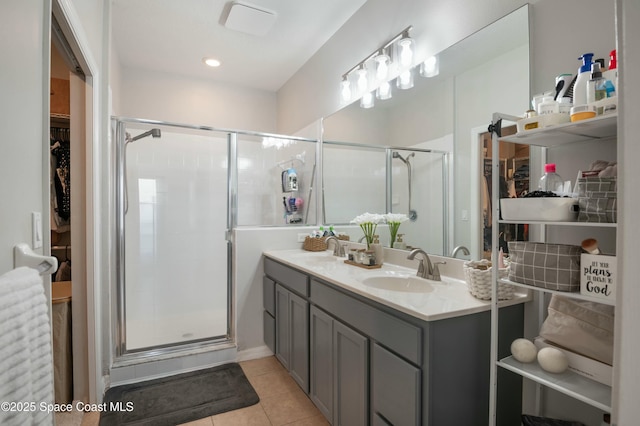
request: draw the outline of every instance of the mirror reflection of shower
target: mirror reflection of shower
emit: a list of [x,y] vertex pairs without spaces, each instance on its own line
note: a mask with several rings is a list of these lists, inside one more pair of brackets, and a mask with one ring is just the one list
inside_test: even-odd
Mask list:
[[125,171],[123,178],[124,178],[124,213],[127,214],[129,205],[128,198],[128,185],[127,176],[126,169],[127,171],[126,158],[127,158],[126,149],[127,145],[140,139],[150,136],[154,138],[161,138],[161,130],[158,128],[153,128],[153,129],[135,136],[131,137],[130,133],[126,133],[123,153],[123,168]]
[[[293,156],[289,159],[278,162],[277,165],[281,171],[282,197],[284,209],[284,214],[285,224],[297,224],[306,223],[308,216],[308,209],[304,205],[304,199],[299,195],[302,188],[301,183],[302,179],[295,167],[297,165],[303,167],[305,166],[305,158],[306,150],[301,153]],[[313,183],[313,176],[311,183],[308,196],[306,200],[310,200]],[[303,221],[302,214],[304,210],[306,213]],[[315,163],[314,168],[313,174],[315,174]]]
[[391,157],[399,159],[407,166],[408,186],[408,218],[412,221],[416,221],[418,216],[416,211],[412,207],[412,169],[410,161],[410,158],[416,156],[414,151],[405,158],[401,156],[399,152],[394,151]]

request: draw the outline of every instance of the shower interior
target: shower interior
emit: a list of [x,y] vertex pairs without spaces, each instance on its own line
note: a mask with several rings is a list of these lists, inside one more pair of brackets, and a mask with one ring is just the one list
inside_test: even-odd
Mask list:
[[[295,197],[304,196],[304,221],[316,222],[315,201],[311,199],[317,140],[238,131],[230,131],[190,125],[126,118],[114,118],[116,173],[116,259],[118,270],[114,285],[113,326],[114,353],[116,360],[127,362],[152,356],[204,348],[208,351],[227,348],[233,341],[237,318],[233,315],[232,258],[232,231],[237,227],[282,225],[282,190],[279,169],[295,160],[299,187]],[[265,144],[266,138],[277,146]]]
[[196,131],[187,132],[171,127],[148,127],[143,124],[118,122],[117,136],[118,222],[119,235],[117,325],[117,356],[154,353],[184,345],[229,341],[231,332],[230,315],[230,244],[225,237],[228,227],[227,210],[219,207],[220,199],[227,198],[228,166],[228,146],[226,133],[214,135],[210,132]]
[[408,186],[408,217],[410,221],[415,222],[418,216],[417,211],[412,208],[412,167],[410,159],[415,156],[415,152],[412,152],[404,158],[398,151],[393,151],[392,157],[399,159],[407,166]]

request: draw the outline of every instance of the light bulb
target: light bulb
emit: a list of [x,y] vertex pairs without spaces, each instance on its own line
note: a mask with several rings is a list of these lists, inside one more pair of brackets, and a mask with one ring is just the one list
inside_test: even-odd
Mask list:
[[413,57],[413,40],[408,37],[403,37],[398,43],[400,50],[399,56],[399,60],[401,67],[406,68],[410,67],[412,65]]
[[385,81],[377,88],[376,93],[376,97],[381,100],[383,100],[390,99],[392,96],[390,83],[387,81]]
[[345,78],[341,83],[341,98],[344,104],[348,103],[351,99],[351,92],[350,83],[346,77]]
[[407,69],[400,74],[397,79],[397,87],[404,90],[412,88],[414,84],[413,79],[413,75],[411,71],[411,69]]
[[360,92],[364,92],[367,90],[368,86],[367,71],[363,67],[357,71],[358,75],[357,85]]
[[424,61],[420,66],[420,75],[424,77],[436,77],[439,73],[439,64],[438,60],[436,56],[431,56]]
[[377,81],[386,81],[389,73],[389,65],[390,59],[388,55],[384,54],[380,54],[374,58],[376,65],[376,77]]
[[372,92],[368,92],[364,93],[361,99],[360,105],[361,107],[366,109],[371,108],[374,106],[374,97]]

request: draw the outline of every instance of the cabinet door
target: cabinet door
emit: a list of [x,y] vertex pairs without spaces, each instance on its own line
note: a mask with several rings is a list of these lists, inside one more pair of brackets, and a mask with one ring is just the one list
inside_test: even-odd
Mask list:
[[368,339],[337,321],[334,321],[333,346],[333,357],[334,367],[333,371],[334,389],[334,413],[333,426],[349,426],[366,425],[368,421]]
[[328,315],[313,305],[310,309],[310,389],[309,396],[316,406],[330,423],[333,419],[333,319]]
[[419,369],[378,345],[374,343],[372,351],[372,410],[374,418],[380,416],[389,423],[397,426],[406,425],[420,425],[421,394],[420,389],[421,373]]
[[290,373],[294,379],[305,392],[309,393],[309,305],[307,301],[293,293],[289,293],[289,340],[290,344],[289,363],[289,367]]
[[290,355],[289,332],[289,291],[278,284],[276,284],[275,288],[276,294],[275,305],[276,314],[275,318],[276,326],[276,337],[275,335],[276,347],[275,354],[278,359],[288,371],[290,368]]
[[267,311],[263,311],[263,333],[264,341],[267,346],[271,351],[275,353],[275,318],[270,315]]

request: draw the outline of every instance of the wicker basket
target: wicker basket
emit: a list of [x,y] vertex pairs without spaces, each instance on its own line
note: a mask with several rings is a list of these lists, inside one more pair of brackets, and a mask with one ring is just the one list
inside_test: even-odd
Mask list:
[[[475,297],[482,300],[491,300],[492,292],[492,271],[491,262],[485,259],[478,261],[469,261],[464,263],[464,274],[470,293]],[[515,288],[513,285],[498,283],[498,300],[504,300],[513,299]],[[508,277],[509,267],[500,268],[498,274],[499,278],[504,278]]]
[[327,250],[327,245],[324,237],[311,237],[307,236],[304,241],[303,245],[303,249],[309,251],[317,252],[318,251],[323,251]]

